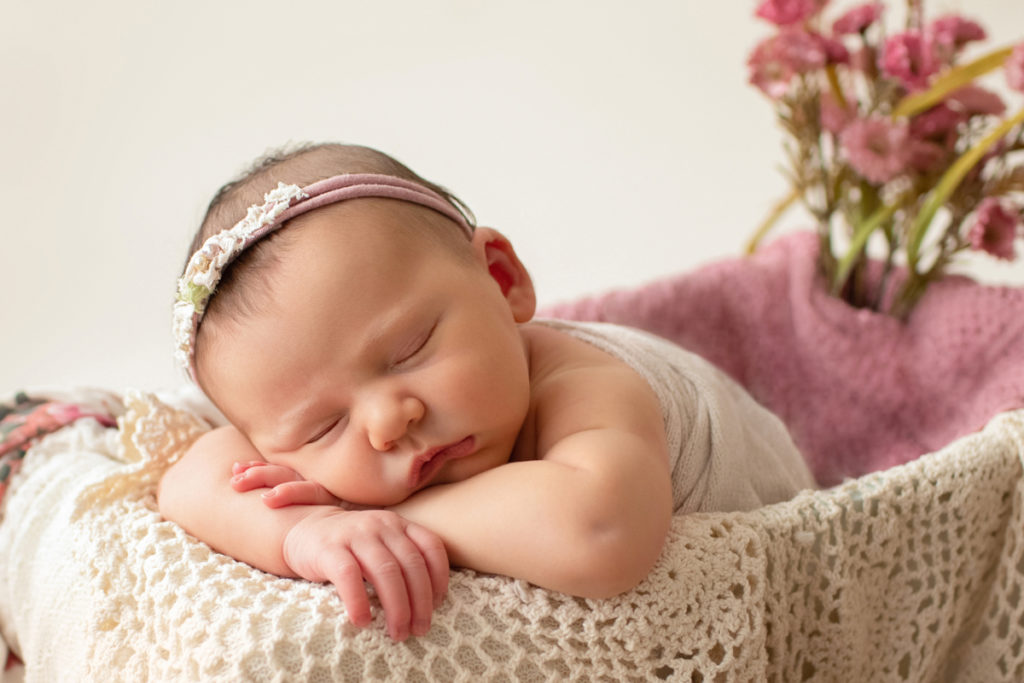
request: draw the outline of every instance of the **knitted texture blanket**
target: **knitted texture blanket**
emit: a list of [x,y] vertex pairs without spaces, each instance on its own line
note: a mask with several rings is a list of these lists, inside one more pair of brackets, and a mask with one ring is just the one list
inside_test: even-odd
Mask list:
[[512,579],[457,571],[428,635],[396,644],[388,641],[380,618],[367,630],[349,625],[340,601],[329,586],[272,577],[213,551],[158,515],[153,494],[161,471],[206,427],[193,413],[169,407],[150,395],[129,395],[119,430],[101,429],[93,420],[81,420],[36,444],[3,503],[6,520],[0,527],[0,630],[25,661],[25,681],[91,680],[114,681],[424,681],[871,680],[992,682],[1024,679],[1024,653],[1020,646],[1024,581],[1024,410],[1001,415],[980,432],[914,462],[754,511],[675,516],[662,556],[647,579],[632,591],[611,600],[591,601],[543,590]]
[[548,307],[542,315],[566,319],[614,322],[651,331],[703,356],[736,378],[752,395],[784,421],[818,481],[823,486],[906,462],[980,428],[997,412],[1024,407],[1024,288],[983,286],[957,276],[933,283],[906,322],[863,310],[854,310],[829,294],[817,270],[817,237],[811,233],[795,233],[777,240],[749,258],[729,260],[639,287]]

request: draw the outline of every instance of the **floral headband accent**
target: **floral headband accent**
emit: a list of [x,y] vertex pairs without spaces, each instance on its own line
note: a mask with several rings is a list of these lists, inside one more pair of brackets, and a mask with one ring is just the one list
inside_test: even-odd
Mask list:
[[318,208],[350,199],[372,197],[399,199],[432,209],[452,220],[471,238],[474,230],[461,212],[441,195],[415,182],[384,174],[345,174],[328,178],[305,187],[281,183],[265,195],[263,204],[250,206],[245,217],[232,227],[213,235],[192,255],[178,284],[176,300],[173,310],[173,332],[176,344],[175,356],[193,380],[197,381],[194,361],[196,335],[205,312],[226,267],[251,245],[284,225],[288,220]]

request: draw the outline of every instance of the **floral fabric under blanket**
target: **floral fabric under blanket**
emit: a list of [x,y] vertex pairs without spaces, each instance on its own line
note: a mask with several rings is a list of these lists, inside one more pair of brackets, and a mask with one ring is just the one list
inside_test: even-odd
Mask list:
[[43,397],[32,397],[24,392],[18,392],[12,402],[0,402],[0,503],[6,491],[10,478],[20,467],[27,451],[35,441],[81,418],[92,417],[108,428],[116,426],[116,421],[111,414],[76,404],[53,400]]

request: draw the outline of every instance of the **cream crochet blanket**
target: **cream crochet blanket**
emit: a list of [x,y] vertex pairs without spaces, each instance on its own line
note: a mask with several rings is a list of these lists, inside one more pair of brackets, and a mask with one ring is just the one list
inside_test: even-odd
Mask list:
[[2,507],[6,522],[0,525],[0,626],[6,642],[26,659],[26,681],[258,680],[263,681],[432,680],[444,681],[571,680],[821,680],[978,681],[1023,680],[1024,566],[1024,410],[1000,415],[982,431],[914,462],[751,512],[676,516],[663,554],[650,576],[633,591],[605,602],[573,598],[505,578],[454,571],[449,595],[427,636],[393,644],[380,623],[363,631],[348,624],[340,601],[328,586],[275,578],[212,551],[158,515],[153,494],[161,470],[206,427],[190,412],[170,408],[151,395],[129,394],[120,430],[103,430],[87,419],[52,435],[35,448]]

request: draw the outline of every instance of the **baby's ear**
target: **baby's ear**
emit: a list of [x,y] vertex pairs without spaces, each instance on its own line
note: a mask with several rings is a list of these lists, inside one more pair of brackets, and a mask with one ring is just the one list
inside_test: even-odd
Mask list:
[[491,276],[499,286],[512,311],[515,321],[521,323],[529,321],[533,317],[536,307],[536,296],[532,281],[525,267],[519,259],[508,239],[494,229],[481,227],[474,230],[473,247],[477,257],[486,265]]

